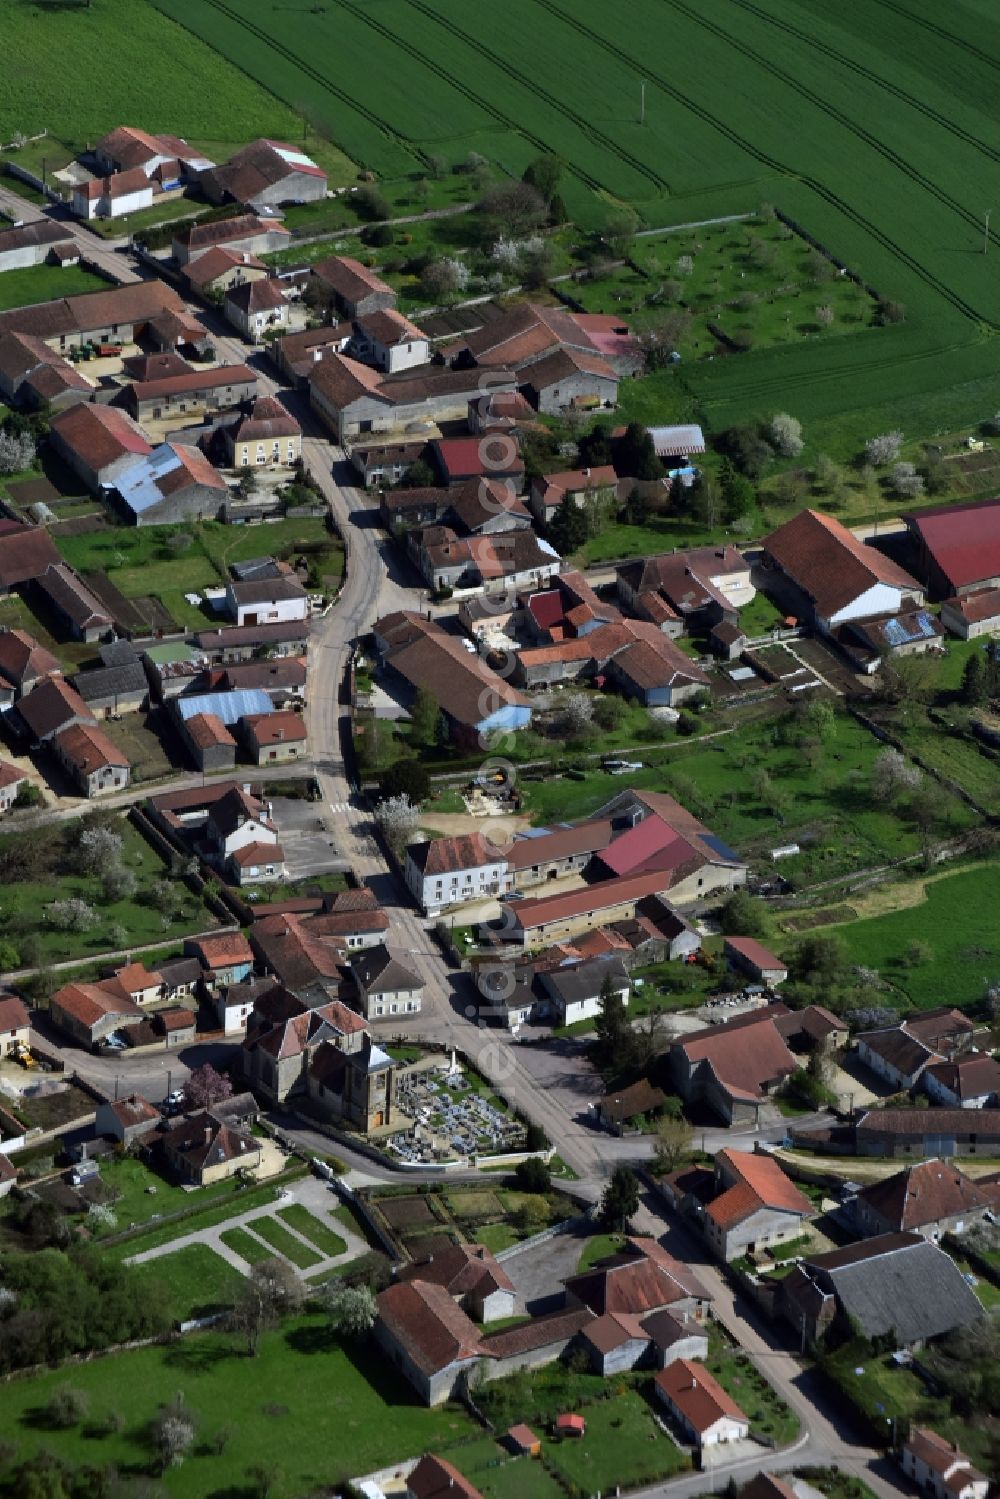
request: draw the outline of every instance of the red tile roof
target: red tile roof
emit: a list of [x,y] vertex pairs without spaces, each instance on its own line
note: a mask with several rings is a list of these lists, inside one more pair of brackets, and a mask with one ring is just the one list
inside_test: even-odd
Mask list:
[[200,750],[218,746],[230,746],[235,749],[236,741],[218,716],[214,714],[198,713],[184,721],[184,732],[191,743]]
[[858,1194],[859,1200],[869,1206],[885,1223],[887,1232],[906,1232],[928,1226],[955,1215],[1000,1210],[1000,1187],[979,1184],[968,1177],[956,1166],[934,1158],[914,1165],[866,1187]]
[[781,970],[787,971],[787,965],[754,937],[726,937],[725,949],[750,963],[755,968],[760,971]]
[[857,539],[839,520],[806,508],[761,542],[765,555],[773,559],[813,602],[820,615],[828,619],[879,583],[896,588],[903,594],[921,595],[923,591],[915,579],[878,550]]
[[721,1169],[722,1180],[734,1182],[707,1206],[706,1212],[721,1228],[728,1229],[743,1221],[753,1213],[764,1208],[806,1216],[812,1215],[812,1205],[770,1156],[724,1149],[716,1156],[717,1168]]
[[73,724],[55,734],[55,744],[68,763],[84,775],[104,767],[129,767],[128,758],[108,737],[98,726],[87,724]]
[[187,945],[202,961],[207,968],[223,968],[233,964],[252,963],[253,953],[247,938],[240,932],[235,932],[188,939]]
[[428,1453],[421,1458],[406,1479],[407,1494],[414,1499],[461,1499],[482,1499],[480,1492],[446,1459]]
[[421,1281],[402,1281],[390,1286],[377,1297],[380,1324],[402,1347],[422,1373],[431,1376],[456,1362],[475,1358],[480,1352],[480,1335],[475,1325],[457,1305],[445,1287]]
[[81,403],[58,414],[52,419],[51,428],[64,443],[92,470],[99,472],[128,452],[147,457],[153,450],[138,426],[126,412],[117,407],[90,403]]
[[28,1027],[30,1022],[29,1012],[20,998],[11,994],[0,994],[0,1034],[7,1034]]
[[707,1370],[691,1361],[680,1359],[656,1373],[654,1382],[660,1395],[685,1419],[696,1433],[703,1434],[724,1417],[749,1424],[748,1419],[742,1410]]
[[0,587],[5,590],[38,577],[51,565],[60,562],[60,554],[45,527],[24,525],[12,520],[2,522],[3,529],[0,533]]
[[709,1067],[721,1085],[732,1097],[753,1100],[762,1098],[765,1088],[794,1073],[798,1063],[769,1015],[762,1011],[743,1024],[710,1027],[681,1038],[673,1044],[675,1049],[683,1053],[692,1071],[700,1062]]

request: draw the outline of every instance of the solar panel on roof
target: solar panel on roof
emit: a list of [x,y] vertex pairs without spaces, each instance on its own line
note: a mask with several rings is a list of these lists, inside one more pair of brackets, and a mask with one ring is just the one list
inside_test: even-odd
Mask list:
[[738,855],[715,834],[706,834],[702,836],[702,841],[714,852],[725,859],[736,863],[740,862]]

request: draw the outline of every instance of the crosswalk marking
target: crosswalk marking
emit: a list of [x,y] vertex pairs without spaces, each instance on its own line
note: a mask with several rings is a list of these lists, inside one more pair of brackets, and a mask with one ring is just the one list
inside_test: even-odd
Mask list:
[[336,802],[334,803],[330,803],[330,811],[337,813],[345,813],[351,810],[349,802]]

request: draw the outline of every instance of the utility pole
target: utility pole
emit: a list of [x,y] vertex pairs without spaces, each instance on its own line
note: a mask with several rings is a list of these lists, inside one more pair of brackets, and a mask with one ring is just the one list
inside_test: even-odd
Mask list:
[[984,250],[983,251],[984,255],[988,254],[989,238],[989,225],[991,210],[985,210],[985,217]]
[[646,86],[645,81],[641,81],[640,87],[641,93],[641,103],[640,124],[645,124],[645,94]]

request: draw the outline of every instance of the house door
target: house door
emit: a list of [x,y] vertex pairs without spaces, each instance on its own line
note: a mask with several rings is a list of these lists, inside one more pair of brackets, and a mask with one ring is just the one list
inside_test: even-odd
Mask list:
[[256,625],[258,622],[258,617],[256,613],[247,613],[244,617],[244,624],[248,626]]
[[377,1110],[373,1119],[373,1128],[381,1128],[384,1124],[384,1112],[381,1110]]

